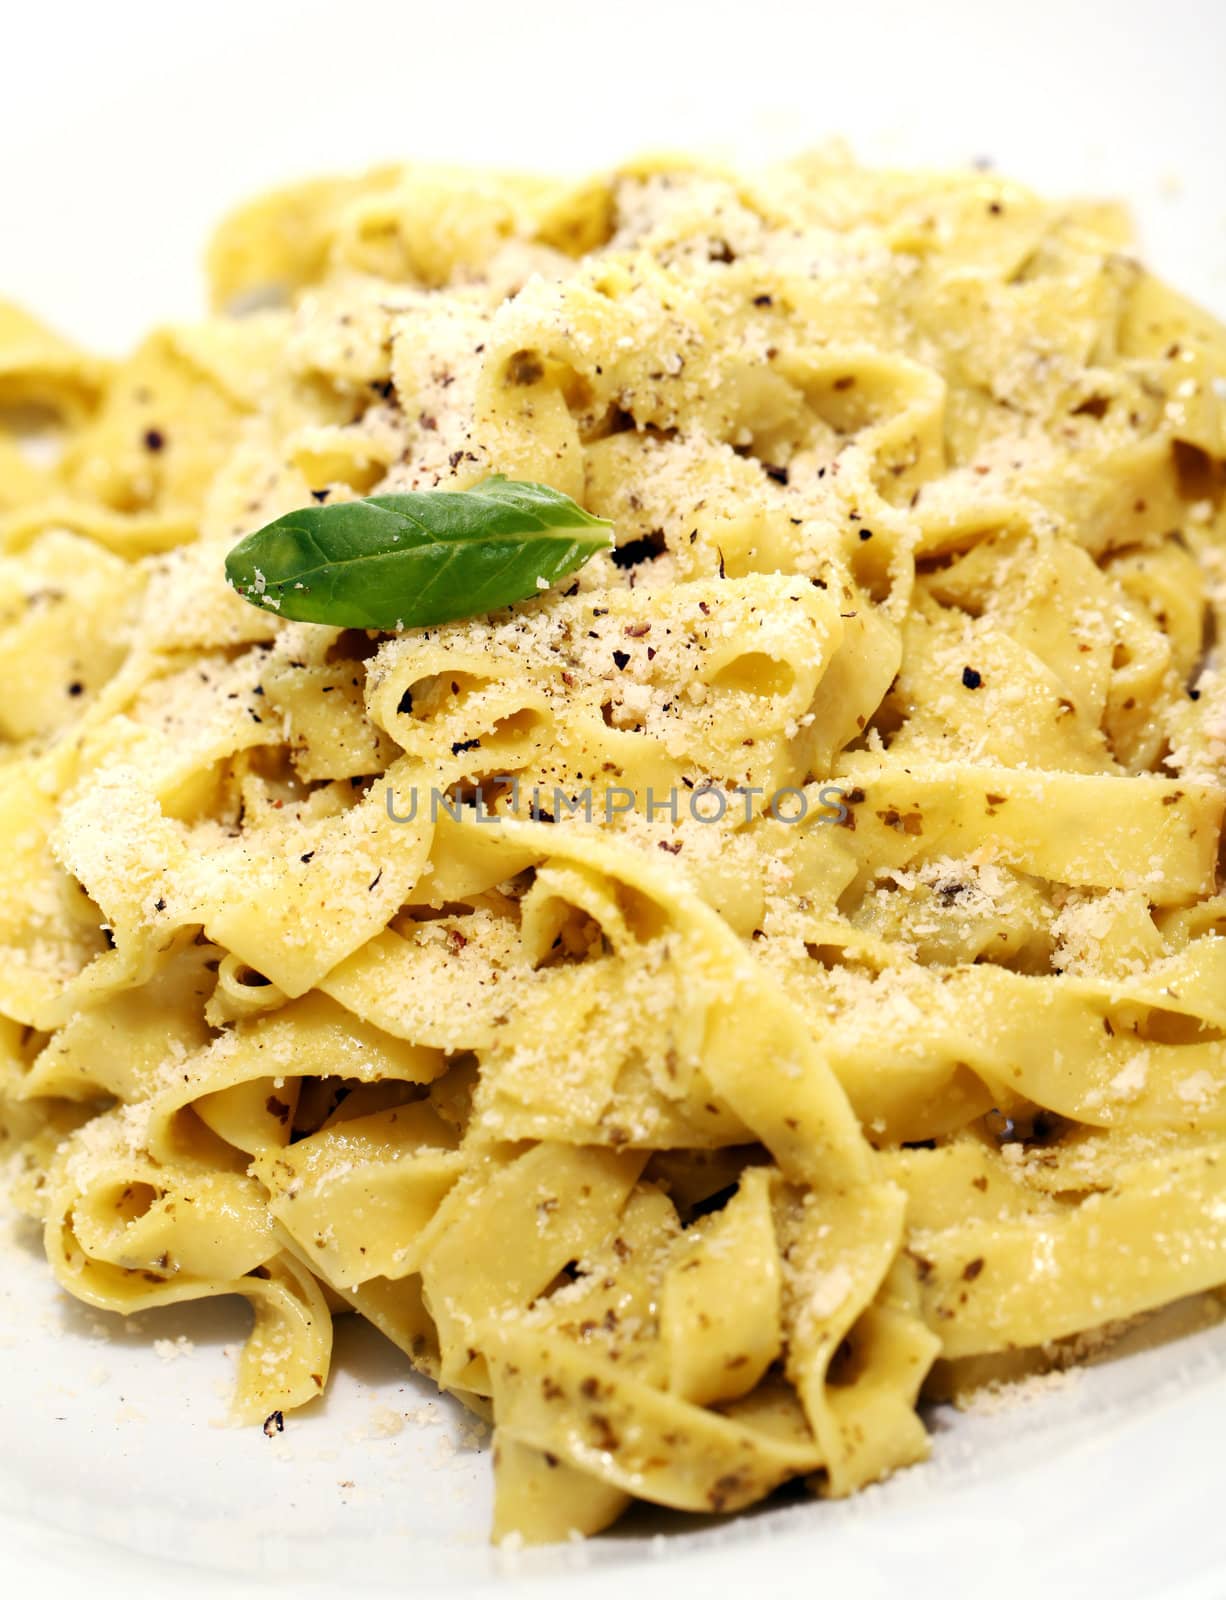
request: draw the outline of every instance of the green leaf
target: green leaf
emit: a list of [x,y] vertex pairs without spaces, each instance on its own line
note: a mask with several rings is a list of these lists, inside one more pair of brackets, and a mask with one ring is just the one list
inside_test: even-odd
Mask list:
[[472,617],[530,597],[582,566],[596,551],[612,548],[611,523],[588,514],[569,497],[547,486],[496,476],[466,491],[411,492],[308,507],[291,512],[241,540],[225,559],[228,582],[250,603],[288,619],[340,626],[396,631]]

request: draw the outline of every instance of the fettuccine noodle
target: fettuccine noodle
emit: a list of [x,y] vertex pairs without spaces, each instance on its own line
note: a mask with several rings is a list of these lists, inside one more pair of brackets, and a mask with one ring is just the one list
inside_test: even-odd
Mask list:
[[[541,1541],[600,1531],[636,1499],[696,1512],[735,1512],[797,1476],[840,1496],[926,1455],[918,1397],[1043,1364],[1061,1342],[1226,1282],[1226,903],[1217,882],[1226,750],[1223,329],[1139,266],[1115,208],[1044,202],[996,177],[875,174],[823,155],[750,176],[680,160],[641,162],[584,183],[393,168],[291,188],[237,212],[211,246],[212,315],[153,334],[120,364],[91,359],[17,308],[0,305],[0,671],[0,1082],[21,1194],[65,1290],[118,1313],[236,1293],[255,1314],[236,1379],[235,1417],[253,1423],[311,1400],[328,1380],[333,1315],[354,1309],[495,1429],[496,1536]],[[561,587],[490,617],[387,635],[282,621],[227,588],[222,561],[235,540],[297,506],[407,489],[467,489],[495,472],[553,486],[614,523],[616,544]],[[30,451],[32,418],[60,451]]]

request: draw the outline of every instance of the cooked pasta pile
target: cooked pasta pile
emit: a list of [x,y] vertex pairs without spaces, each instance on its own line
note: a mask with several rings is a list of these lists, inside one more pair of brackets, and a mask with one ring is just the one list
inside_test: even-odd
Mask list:
[[[5,1122],[55,1276],[81,1300],[120,1312],[238,1293],[254,1308],[234,1408],[248,1422],[310,1402],[327,1382],[333,1315],[353,1308],[495,1429],[496,1535],[543,1541],[603,1529],[635,1498],[697,1512],[735,1512],[797,1476],[839,1496],[925,1456],[918,1398],[1059,1359],[1062,1342],[1226,1280],[1226,899],[1218,893],[1226,692],[1215,645],[1226,601],[1224,330],[1138,266],[1115,208],[1046,203],[995,177],[876,174],[824,155],[745,177],[703,163],[643,162],[581,184],[403,168],[287,189],[232,216],[211,246],[212,316],[153,334],[118,366],[88,357],[14,307],[0,307],[2,617],[0,963]],[[541,597],[475,620],[388,635],[281,621],[228,589],[222,562],[237,538],[298,506],[407,489],[466,489],[494,473],[554,486],[615,525],[616,548]]]

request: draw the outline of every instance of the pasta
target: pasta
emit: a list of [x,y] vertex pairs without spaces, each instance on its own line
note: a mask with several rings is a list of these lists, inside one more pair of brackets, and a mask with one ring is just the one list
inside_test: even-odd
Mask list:
[[[1047,203],[996,177],[877,174],[827,152],[748,176],[681,159],[642,161],[582,183],[400,167],[285,189],[234,214],[211,245],[212,314],[154,334],[125,361],[95,361],[15,307],[0,306],[0,664],[9,688],[0,707],[0,1104],[20,1195],[64,1289],[114,1312],[235,1294],[253,1307],[233,1410],[246,1423],[305,1404],[327,1383],[333,1316],[356,1311],[494,1430],[495,1538],[537,1542],[602,1531],[636,1499],[693,1512],[735,1512],[796,1477],[839,1497],[926,1456],[920,1398],[1051,1363],[1069,1341],[1226,1281],[1226,900],[1217,881],[1226,763],[1225,331],[1138,265],[1114,207]],[[468,489],[495,472],[552,486],[614,523],[616,544],[564,586],[490,616],[390,634],[285,622],[227,588],[223,558],[238,538],[296,507],[406,489]]]

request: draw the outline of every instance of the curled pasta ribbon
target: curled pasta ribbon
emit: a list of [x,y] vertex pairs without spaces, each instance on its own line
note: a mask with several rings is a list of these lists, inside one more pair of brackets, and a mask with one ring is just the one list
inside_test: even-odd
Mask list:
[[[48,1177],[46,1197],[46,1254],[62,1286],[92,1306],[124,1314],[221,1295],[243,1295],[253,1308],[253,1327],[240,1355],[233,1411],[236,1422],[256,1422],[274,1411],[298,1407],[321,1392],[327,1377],[332,1345],[331,1314],[320,1286],[275,1240],[259,1186],[240,1172],[218,1171],[199,1161],[165,1165],[133,1151],[123,1117],[113,1113],[90,1124],[86,1146],[69,1141]],[[83,1150],[88,1150],[88,1176],[81,1176]]]

